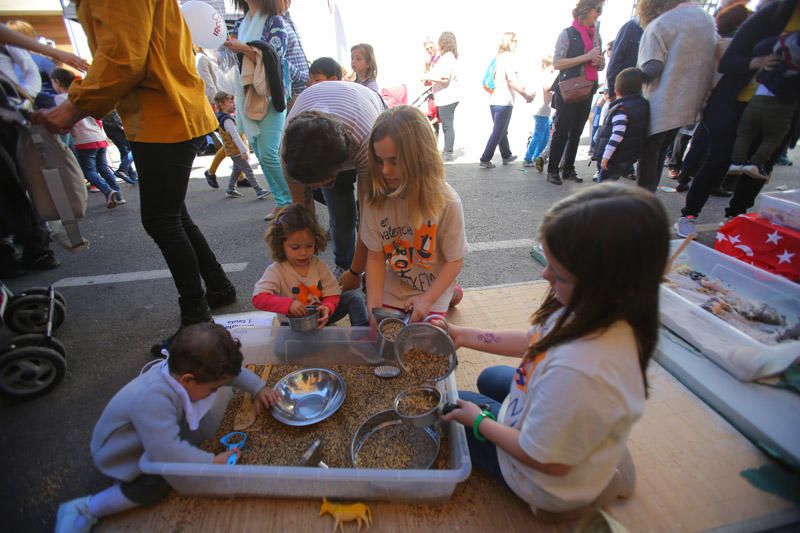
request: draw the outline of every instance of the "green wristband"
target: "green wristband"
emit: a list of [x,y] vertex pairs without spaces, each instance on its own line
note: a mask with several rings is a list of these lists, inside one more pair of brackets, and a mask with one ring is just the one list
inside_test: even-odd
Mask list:
[[473,424],[473,435],[476,440],[481,441],[486,441],[487,439],[480,433],[479,428],[480,424],[484,418],[489,418],[492,420],[496,421],[496,417],[489,411],[484,409],[482,412],[477,415]]

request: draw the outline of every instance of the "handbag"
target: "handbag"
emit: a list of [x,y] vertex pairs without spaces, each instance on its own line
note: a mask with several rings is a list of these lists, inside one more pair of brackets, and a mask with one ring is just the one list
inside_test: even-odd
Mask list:
[[575,77],[558,82],[558,88],[562,101],[568,104],[578,102],[585,100],[591,96],[595,82],[587,79],[582,76]]

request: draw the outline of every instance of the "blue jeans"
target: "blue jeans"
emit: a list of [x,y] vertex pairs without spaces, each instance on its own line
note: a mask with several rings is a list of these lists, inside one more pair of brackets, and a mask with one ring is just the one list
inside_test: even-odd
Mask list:
[[333,324],[341,319],[346,315],[348,315],[352,326],[367,326],[369,323],[369,318],[367,313],[364,295],[360,289],[352,289],[342,293],[340,297],[340,301],[336,309],[329,319],[328,324]]
[[496,148],[499,147],[502,158],[507,160],[512,154],[510,148],[507,134],[510,121],[513,110],[513,105],[501,106],[491,105],[490,110],[493,121],[493,129],[484,151],[480,159],[481,162],[487,162],[492,159]]
[[[516,371],[515,367],[505,366],[493,366],[482,371],[477,382],[479,393],[467,391],[459,391],[459,398],[478,404],[487,404],[492,413],[497,416],[503,401],[510,391],[510,387]],[[465,427],[469,451],[472,463],[504,485],[508,486],[502,475],[497,457],[496,445],[489,440],[480,441],[475,438],[471,427]]]
[[288,186],[282,170],[279,151],[281,137],[286,117],[286,111],[279,113],[270,104],[269,111],[266,117],[259,122],[260,133],[249,140],[257,157],[262,171],[278,208],[290,205],[292,201]]
[[116,178],[108,165],[106,154],[107,148],[100,148],[96,149],[78,149],[77,152],[79,164],[84,174],[85,179],[100,190],[107,197],[113,191],[120,191],[119,187],[116,182]]
[[355,251],[357,220],[357,205],[354,192],[354,183],[356,176],[356,170],[341,171],[337,176],[335,185],[331,187],[325,187],[321,189],[329,214],[331,235],[334,246],[334,263],[342,269],[350,269]]
[[541,154],[547,145],[550,133],[550,118],[547,116],[534,116],[534,131],[525,156],[524,160],[530,162]]

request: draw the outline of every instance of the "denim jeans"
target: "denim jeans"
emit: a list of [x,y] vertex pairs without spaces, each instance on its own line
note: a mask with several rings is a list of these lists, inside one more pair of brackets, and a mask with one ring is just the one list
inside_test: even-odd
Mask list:
[[[485,369],[479,376],[477,385],[479,393],[468,391],[459,391],[459,399],[479,404],[487,404],[492,413],[497,416],[503,401],[510,392],[510,388],[516,369],[509,366],[495,366]],[[465,427],[469,450],[472,463],[504,485],[508,486],[502,475],[497,457],[497,449],[495,444],[490,441],[480,441],[475,438],[471,427]]]
[[225,291],[231,284],[201,231],[190,217],[185,204],[185,198],[193,161],[204,139],[197,138],[179,143],[151,143],[131,142],[135,163],[139,173],[139,189],[141,205],[141,216],[143,227],[160,249],[171,273],[178,292],[182,323],[186,325],[211,320],[210,310],[206,301],[203,283],[208,291]]
[[550,118],[547,116],[534,116],[534,131],[527,149],[527,150],[524,160],[530,162],[537,157],[541,155],[547,145],[550,133]]
[[453,153],[455,134],[453,126],[455,109],[458,105],[458,101],[454,103],[438,107],[438,111],[439,119],[441,123],[444,136],[444,144],[443,151],[446,153]]
[[250,139],[250,143],[258,159],[263,174],[278,207],[289,206],[293,201],[282,169],[279,151],[282,133],[286,117],[286,112],[279,113],[270,105],[269,111],[266,117],[259,122],[260,134]]
[[495,149],[499,147],[501,156],[504,160],[512,156],[507,135],[509,125],[513,110],[513,105],[501,106],[491,105],[490,110],[493,122],[493,129],[480,160],[482,162],[488,162],[494,157]]
[[347,170],[339,173],[336,178],[336,184],[332,187],[325,187],[321,189],[326,204],[329,212],[329,223],[334,249],[334,263],[342,269],[350,269],[355,251],[357,220],[357,205],[354,192],[354,184],[356,177],[356,170]]
[[328,324],[333,324],[344,318],[345,314],[349,316],[351,326],[367,326],[369,323],[369,318],[367,313],[364,294],[360,289],[352,289],[342,293],[340,297],[340,301],[336,309],[329,319]]
[[78,160],[86,180],[96,187],[107,197],[113,191],[120,191],[119,187],[116,182],[116,178],[108,165],[106,154],[107,148],[100,148],[96,149],[77,149]]

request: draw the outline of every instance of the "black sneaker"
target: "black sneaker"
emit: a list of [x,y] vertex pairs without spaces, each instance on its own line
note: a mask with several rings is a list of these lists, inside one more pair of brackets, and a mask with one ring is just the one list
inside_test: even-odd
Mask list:
[[236,291],[234,286],[230,285],[228,288],[218,291],[207,290],[206,294],[206,298],[209,308],[213,309],[225,306],[230,305],[236,302]]
[[564,173],[563,178],[564,181],[569,180],[573,180],[578,183],[582,183],[583,179],[579,177],[574,169],[573,169]]
[[211,174],[207,169],[204,173],[207,182],[210,187],[214,189],[218,189],[219,185],[215,174]]
[[167,338],[157,342],[151,346],[149,351],[151,356],[154,358],[167,358],[169,349],[175,338],[180,329],[174,333],[174,334]]
[[680,193],[688,191],[690,187],[690,182],[686,181],[682,181],[680,182],[679,182],[676,188],[676,191]]
[[60,266],[60,262],[56,258],[52,250],[47,250],[33,257],[24,256],[22,262],[25,268],[31,270],[51,270]]
[[548,173],[546,180],[550,183],[556,185],[562,185],[563,183],[562,179],[560,178],[558,173]]

